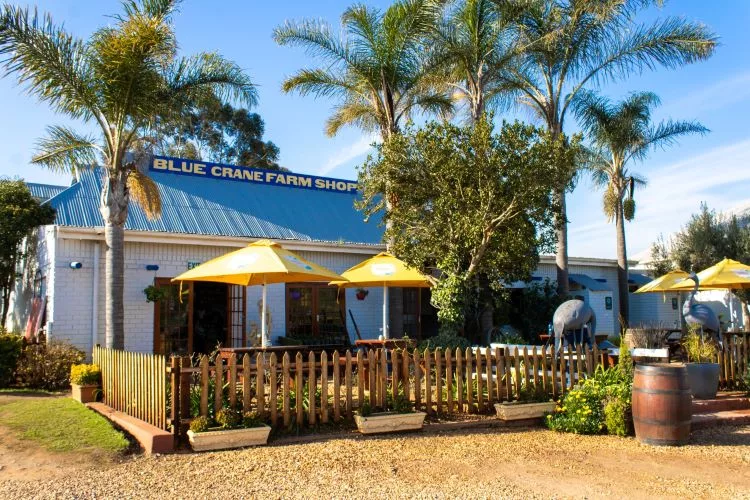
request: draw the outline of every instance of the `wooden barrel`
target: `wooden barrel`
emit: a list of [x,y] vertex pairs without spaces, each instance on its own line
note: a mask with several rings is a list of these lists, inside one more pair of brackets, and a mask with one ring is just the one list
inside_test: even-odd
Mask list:
[[641,442],[652,445],[683,445],[689,440],[692,411],[692,401],[686,367],[682,364],[665,364],[636,365],[635,370],[632,397],[632,412],[636,438]]

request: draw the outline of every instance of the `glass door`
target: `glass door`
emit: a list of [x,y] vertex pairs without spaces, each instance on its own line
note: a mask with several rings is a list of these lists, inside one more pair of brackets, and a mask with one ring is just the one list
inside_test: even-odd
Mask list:
[[287,314],[287,336],[303,343],[310,343],[320,340],[331,340],[346,336],[344,296],[337,297],[339,288],[320,284],[287,284],[286,304]]
[[342,303],[337,300],[338,291],[338,287],[318,287],[317,293],[316,332],[317,336],[338,338],[345,335],[346,329],[344,319],[344,314],[345,310]]
[[192,284],[182,286],[182,300],[180,300],[180,285],[171,283],[169,278],[156,278],[155,283],[156,288],[165,292],[154,303],[155,308],[154,321],[154,353],[168,355],[174,354],[184,355],[192,353],[192,301],[193,297]]

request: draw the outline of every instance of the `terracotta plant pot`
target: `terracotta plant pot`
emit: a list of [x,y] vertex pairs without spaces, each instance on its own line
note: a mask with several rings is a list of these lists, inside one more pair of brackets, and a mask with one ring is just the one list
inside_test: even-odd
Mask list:
[[688,379],[693,397],[697,399],[714,399],[717,395],[720,372],[719,374],[720,367],[718,363],[687,363],[685,366],[687,367]]
[[187,433],[191,446],[194,451],[209,451],[263,445],[267,444],[268,438],[271,430],[270,426],[265,425],[258,427],[224,430],[219,430],[196,433],[190,430]]
[[426,413],[422,412],[404,413],[403,414],[388,412],[382,413],[374,413],[365,417],[355,413],[355,419],[359,432],[363,434],[369,434],[398,432],[412,430],[418,430],[422,428]]
[[556,402],[525,403],[515,402],[508,403],[499,403],[494,405],[499,419],[506,421],[523,420],[541,418],[546,414],[554,413]]
[[79,402],[84,404],[94,402],[96,402],[96,398],[100,390],[100,386],[96,385],[85,385],[71,384],[72,390],[72,398]]

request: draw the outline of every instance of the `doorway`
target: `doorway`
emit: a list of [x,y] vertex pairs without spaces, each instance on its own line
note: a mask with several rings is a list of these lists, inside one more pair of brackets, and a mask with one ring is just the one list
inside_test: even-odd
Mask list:
[[333,343],[338,343],[348,337],[345,322],[345,294],[339,292],[338,287],[320,284],[296,283],[286,285],[286,333],[288,337],[296,339],[304,343],[308,343],[317,341]]
[[165,293],[154,304],[154,353],[185,355],[194,353],[209,354],[219,347],[243,347],[246,341],[245,325],[246,311],[246,287],[208,282],[184,283],[180,293],[180,284],[171,283],[171,278],[157,278],[154,285]]

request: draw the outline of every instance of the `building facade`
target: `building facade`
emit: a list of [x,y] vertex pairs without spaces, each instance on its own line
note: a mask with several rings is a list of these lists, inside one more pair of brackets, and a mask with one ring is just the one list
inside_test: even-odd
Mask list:
[[[379,220],[364,221],[355,207],[356,182],[156,157],[148,173],[156,183],[162,199],[162,217],[150,221],[139,207],[131,205],[125,232],[125,349],[142,352],[210,352],[217,344],[239,346],[258,343],[261,288],[206,284],[172,284],[169,280],[192,267],[264,237],[275,241],[308,259],[339,273],[385,249]],[[78,181],[68,188],[37,190],[54,195],[46,201],[58,210],[56,223],[39,229],[13,296],[9,327],[31,333],[43,328],[48,338],[67,340],[89,353],[94,345],[104,343],[104,230],[99,208],[102,170],[83,170]],[[268,286],[268,322],[272,343],[330,343],[353,342],[358,338],[375,338],[382,333],[382,288],[369,288],[365,297],[355,289],[340,290],[323,284],[297,283]],[[618,334],[615,260],[570,258],[571,294],[586,300],[596,312],[598,333]],[[390,336],[427,337],[437,332],[435,312],[429,304],[429,290],[393,289],[390,295]],[[555,279],[554,257],[543,256],[533,280]]]

